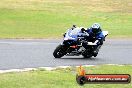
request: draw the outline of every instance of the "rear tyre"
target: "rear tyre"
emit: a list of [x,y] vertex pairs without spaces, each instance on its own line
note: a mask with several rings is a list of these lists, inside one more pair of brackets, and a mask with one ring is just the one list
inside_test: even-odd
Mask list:
[[66,54],[65,50],[63,46],[64,45],[58,45],[55,50],[54,49],[53,56],[56,58],[60,58]]
[[85,50],[82,54],[84,58],[91,58],[92,57],[92,53],[89,52],[89,50]]
[[93,56],[91,55],[83,55],[84,58],[91,58]]

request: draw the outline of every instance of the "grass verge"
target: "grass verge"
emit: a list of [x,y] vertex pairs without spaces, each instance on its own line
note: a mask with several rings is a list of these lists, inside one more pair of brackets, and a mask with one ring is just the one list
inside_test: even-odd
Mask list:
[[84,0],[53,0],[22,0],[24,1],[16,0],[1,0],[0,5],[0,38],[56,38],[61,37],[62,35],[66,30],[67,29],[73,25],[71,24],[75,24],[79,26],[89,27],[93,24],[91,23],[97,22],[101,24],[103,29],[109,31],[109,36],[107,37],[113,38],[117,37],[122,38],[132,38],[132,24],[131,26],[132,21],[131,4],[131,0],[88,0],[90,1]]
[[[132,88],[132,83],[128,84],[87,84],[83,86],[79,86],[76,82],[75,78],[76,76],[76,68],[74,67],[70,67],[72,68],[64,68],[66,69],[59,68],[55,70],[49,71],[47,71],[43,69],[39,69],[36,71],[23,72],[19,72],[15,73],[15,72],[0,74],[0,88]],[[113,65],[96,65],[98,66],[84,67],[86,69],[87,73],[92,74],[128,74],[132,75],[132,66],[130,65],[121,66]]]

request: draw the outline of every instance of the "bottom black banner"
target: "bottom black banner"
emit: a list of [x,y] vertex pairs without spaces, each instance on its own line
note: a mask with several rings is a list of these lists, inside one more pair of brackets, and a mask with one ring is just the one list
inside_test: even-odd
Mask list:
[[120,84],[125,83],[130,83],[131,81],[131,76],[128,74],[86,74],[84,75],[78,75],[76,76],[76,80],[78,84],[82,85],[86,83],[90,84],[93,83],[91,84],[96,83],[97,85],[97,83],[101,84],[100,83],[106,84],[105,83]]

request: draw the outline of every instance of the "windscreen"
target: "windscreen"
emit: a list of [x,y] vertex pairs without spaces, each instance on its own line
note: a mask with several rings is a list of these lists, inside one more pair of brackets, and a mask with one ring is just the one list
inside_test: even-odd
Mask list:
[[71,29],[67,31],[65,38],[67,38],[71,40],[77,40],[77,37],[80,31],[81,31],[80,28],[76,28],[72,30]]

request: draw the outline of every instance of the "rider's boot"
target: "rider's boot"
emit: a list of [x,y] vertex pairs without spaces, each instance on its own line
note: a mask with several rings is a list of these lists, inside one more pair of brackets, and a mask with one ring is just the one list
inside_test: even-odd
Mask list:
[[94,50],[93,52],[93,56],[96,57],[98,53],[97,50]]
[[96,57],[98,53],[101,46],[101,45],[97,46],[96,46],[93,51],[93,56]]

